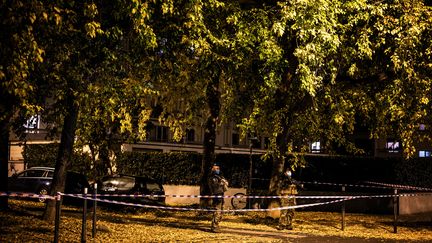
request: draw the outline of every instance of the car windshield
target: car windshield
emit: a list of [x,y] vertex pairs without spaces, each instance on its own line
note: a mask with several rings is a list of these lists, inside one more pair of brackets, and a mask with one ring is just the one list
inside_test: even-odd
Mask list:
[[18,177],[44,177],[44,175],[46,171],[44,170],[28,170],[23,172],[19,174],[18,173]]
[[160,191],[162,189],[160,185],[157,182],[153,181],[152,182],[151,180],[147,182],[147,189],[150,191]]
[[135,185],[135,178],[127,176],[122,176],[124,177],[110,177],[104,178],[102,182],[103,188],[115,188],[118,190],[128,190],[132,189]]

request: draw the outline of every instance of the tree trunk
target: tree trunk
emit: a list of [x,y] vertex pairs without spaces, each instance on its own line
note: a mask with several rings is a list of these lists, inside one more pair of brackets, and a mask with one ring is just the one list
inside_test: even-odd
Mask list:
[[[8,173],[9,151],[9,120],[10,122],[9,116],[2,118],[2,120],[0,120],[0,192],[4,192],[8,191]],[[8,208],[8,197],[2,196],[0,196],[0,211],[7,210]]]
[[[219,118],[220,106],[219,78],[219,74],[217,74],[211,80],[207,87],[206,92],[206,101],[209,108],[210,114],[206,122],[204,135],[203,148],[203,158],[201,168],[201,176],[200,191],[200,195],[209,195],[210,192],[207,179],[213,162],[215,158],[215,147],[216,133],[217,119]],[[204,207],[208,206],[209,200],[201,199],[200,202],[200,206]]]
[[[288,36],[295,36],[295,34],[286,32],[281,39],[284,49],[284,57],[288,62],[288,66],[286,67],[282,76],[284,81],[280,88],[277,91],[275,95],[276,105],[275,110],[281,112],[288,107],[288,110],[293,111],[292,97],[288,96],[293,87],[293,82],[295,82],[296,72],[299,63],[297,58],[294,53],[297,46],[296,39],[294,38],[289,39]],[[287,112],[286,113],[284,118],[280,121],[282,126],[282,132],[276,136],[276,150],[274,154],[269,189],[269,195],[276,195],[278,190],[278,182],[280,174],[283,172],[288,149],[288,143],[289,129],[293,112]],[[279,199],[270,199],[269,208],[275,207],[279,206]],[[279,212],[274,211],[270,211],[269,216],[278,217]]]
[[102,175],[110,174],[111,176],[113,173],[110,158],[110,151],[109,138],[107,138],[107,139],[101,142],[99,148],[99,159],[101,162],[102,167],[103,165],[103,173]]
[[[67,169],[70,163],[73,150],[74,141],[79,108],[79,107],[75,100],[75,96],[70,92],[66,98],[66,110],[68,111],[64,118],[63,129],[62,128],[61,141],[59,147],[53,179],[52,184],[50,190],[50,195],[54,196],[58,192],[64,192],[66,177]],[[45,213],[44,211],[43,219],[47,221],[53,221],[55,217],[55,204],[56,204],[54,200],[48,200],[46,206]]]
[[[287,155],[288,137],[288,127],[284,125],[282,133],[277,135],[276,140],[277,151],[274,154],[269,189],[269,195],[277,195],[278,188],[279,184],[278,182],[280,178],[279,178],[284,169],[285,165],[285,159]],[[268,208],[273,208],[280,207],[280,199],[269,199]],[[267,215],[273,218],[278,218],[280,215],[280,211],[269,211]]]

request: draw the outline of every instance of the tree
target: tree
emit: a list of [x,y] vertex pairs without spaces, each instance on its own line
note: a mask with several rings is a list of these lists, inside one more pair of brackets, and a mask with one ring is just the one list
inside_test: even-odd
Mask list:
[[201,170],[201,182],[200,192],[203,196],[209,193],[207,178],[211,165],[214,161],[215,144],[217,127],[228,116],[233,117],[236,109],[231,106],[234,102],[232,87],[243,86],[238,84],[238,79],[233,78],[239,69],[242,61],[235,48],[235,29],[233,23],[229,21],[229,17],[241,10],[238,2],[224,1],[209,1],[205,2],[187,1],[173,1],[166,10],[167,14],[157,24],[157,34],[160,44],[155,60],[154,71],[155,85],[155,89],[159,91],[158,102],[162,108],[159,119],[170,126],[174,132],[174,138],[180,140],[187,128],[197,125],[204,126],[203,155]]
[[[2,5],[2,26],[5,26],[5,34],[2,38],[2,53],[2,63],[0,75],[2,82],[2,93],[11,97],[10,103],[2,101],[2,112],[2,134],[7,133],[10,120],[16,113],[14,109],[23,108],[34,112],[39,106],[31,105],[32,97],[43,97],[48,98],[36,104],[41,104],[46,121],[51,123],[53,128],[62,127],[61,139],[51,191],[51,195],[58,191],[64,191],[65,173],[68,166],[73,149],[76,128],[79,115],[79,105],[89,93],[91,84],[104,87],[103,74],[108,73],[115,74],[116,80],[125,80],[128,76],[119,74],[119,69],[130,63],[117,62],[116,55],[128,54],[131,49],[125,48],[130,40],[132,44],[139,44],[137,48],[150,47],[154,44],[152,31],[146,23],[151,12],[146,3],[137,2],[133,5],[122,1],[106,3],[102,1],[94,3],[84,3],[72,1],[64,2],[60,1],[38,2],[34,1],[28,4],[24,4],[19,1],[8,1],[6,5]],[[50,202],[44,215],[45,219],[50,220],[54,218],[54,203]],[[7,159],[3,157],[2,166],[7,165]],[[127,112],[116,115],[130,117]],[[114,62],[118,64],[112,69],[108,69]],[[2,180],[8,178],[2,174]]]
[[[283,170],[288,153],[300,153],[305,151],[308,142],[305,138],[314,139],[319,137],[320,127],[319,121],[320,117],[324,112],[320,109],[319,94],[325,85],[334,81],[335,73],[335,66],[334,59],[340,44],[338,32],[339,3],[334,1],[319,1],[319,3],[310,1],[292,1],[290,2],[283,2],[273,5],[264,5],[257,9],[250,9],[241,16],[243,23],[241,33],[260,33],[254,40],[258,48],[256,48],[257,68],[260,75],[257,81],[252,112],[244,121],[243,127],[245,131],[251,131],[263,136],[270,136],[272,156],[274,160],[269,192],[275,194],[278,176]],[[255,22],[247,21],[254,18]],[[290,168],[295,166],[291,163]]]
[[342,96],[352,94],[358,104],[357,110],[362,112],[364,122],[369,125],[371,138],[389,137],[402,142],[405,156],[410,158],[416,150],[414,141],[430,140],[430,135],[419,130],[419,124],[429,124],[430,105],[431,55],[430,27],[431,23],[431,8],[424,6],[423,1],[399,2],[386,1],[377,3],[354,5],[347,5],[346,11],[350,14],[347,20],[343,57],[349,57],[349,63],[346,58],[341,60],[342,67],[338,79],[341,90],[349,90]]
[[[120,129],[128,128],[132,117],[127,105],[121,99],[114,97],[126,89],[136,89],[145,85],[135,80],[132,72],[128,72],[133,63],[134,52],[141,48],[145,50],[155,45],[154,36],[151,29],[147,24],[148,19],[152,11],[147,4],[138,1],[133,4],[121,1],[107,3],[103,1],[87,4],[68,2],[57,6],[64,15],[63,20],[67,21],[64,26],[51,36],[44,37],[54,43],[46,46],[52,55],[44,65],[45,70],[50,70],[49,77],[58,81],[56,88],[57,94],[50,94],[52,104],[51,111],[56,111],[55,118],[59,109],[64,115],[61,140],[53,181],[50,191],[51,195],[64,190],[65,172],[70,162],[79,117],[89,120],[92,114],[79,112],[80,106],[85,101],[91,100],[100,102],[105,96],[91,99],[91,96],[108,92],[114,95],[106,103],[105,108],[111,111],[117,108],[116,113],[110,115],[115,119],[119,119],[121,124]],[[54,202],[50,201],[47,205],[44,218],[49,221],[54,218]],[[85,103],[94,109],[94,115],[98,115],[98,107],[94,107],[91,103]],[[81,130],[83,135],[85,127],[80,125]],[[63,58],[58,62],[57,57]],[[128,45],[137,45],[132,48]],[[107,117],[100,120],[104,121]]]
[[[239,17],[243,29],[240,33],[260,33],[261,39],[257,38],[258,68],[262,78],[257,80],[261,85],[257,86],[254,106],[251,114],[244,120],[243,127],[245,131],[253,131],[258,134],[270,136],[271,154],[274,158],[273,171],[270,186],[270,193],[275,193],[277,176],[283,170],[288,153],[301,154],[307,151],[309,142],[323,140],[327,148],[334,146],[346,146],[350,151],[361,152],[345,136],[354,132],[356,123],[362,123],[370,128],[371,137],[376,138],[391,134],[399,134],[403,141],[406,154],[410,154],[417,124],[426,122],[430,87],[430,42],[427,38],[430,34],[430,9],[424,7],[421,1],[391,3],[387,2],[329,1],[291,1],[277,3],[277,5],[261,5],[248,10]],[[293,168],[299,165],[297,156],[286,166]],[[386,122],[389,117],[393,126],[389,126]]]
[[[41,110],[40,101],[34,94],[38,84],[30,78],[31,73],[37,63],[43,62],[44,50],[37,41],[36,30],[39,26],[47,26],[50,18],[57,18],[52,12],[44,12],[40,3],[35,1],[24,3],[20,1],[11,0],[13,1],[2,1],[0,9],[0,25],[2,30],[0,38],[0,97],[0,132],[1,136],[0,149],[0,191],[7,191],[7,185],[9,153],[9,135],[12,128],[16,128],[16,131],[20,131],[25,120]],[[3,196],[0,200],[0,209],[7,209],[7,198]]]

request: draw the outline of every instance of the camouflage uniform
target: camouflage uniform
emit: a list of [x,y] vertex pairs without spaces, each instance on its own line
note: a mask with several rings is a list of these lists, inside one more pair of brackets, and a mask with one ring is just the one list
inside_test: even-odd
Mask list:
[[211,229],[214,233],[218,230],[219,224],[222,219],[222,214],[221,210],[223,209],[224,199],[223,197],[226,190],[226,186],[224,186],[224,183],[227,183],[223,176],[215,174],[216,173],[211,173],[209,177],[208,182],[210,190],[211,195],[216,196],[220,196],[223,198],[212,198],[212,208],[217,210],[213,212],[213,215]]
[[[296,183],[292,178],[287,176],[288,175],[283,174],[279,182],[279,191],[278,195],[283,196],[292,196],[297,194],[297,190]],[[292,222],[294,217],[295,211],[294,209],[283,209],[285,210],[281,210],[281,214],[280,215],[278,229],[292,229]],[[296,199],[293,197],[282,197],[280,200],[281,207],[294,206],[296,205]]]

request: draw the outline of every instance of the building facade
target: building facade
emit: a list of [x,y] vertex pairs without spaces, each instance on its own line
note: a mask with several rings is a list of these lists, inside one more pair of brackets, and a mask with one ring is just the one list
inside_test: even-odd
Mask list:
[[[122,144],[122,151],[143,152],[159,151],[162,152],[193,152],[199,153],[203,152],[204,127],[197,127],[187,130],[181,141],[174,141],[169,127],[163,126],[156,119],[151,120],[152,125],[148,132],[147,140],[132,144]],[[48,138],[48,131],[47,127],[41,120],[41,116],[35,116],[30,119],[24,125],[26,136],[26,141],[21,141],[12,133],[10,137],[9,156],[9,176],[15,172],[25,169],[23,154],[25,144],[43,144],[59,142],[59,138]],[[255,139],[241,138],[239,131],[236,128],[235,124],[223,124],[217,131],[215,145],[215,153],[251,154],[249,153],[260,154],[265,153],[267,146],[267,138],[263,137]],[[367,133],[361,131],[351,137],[351,141],[364,150],[366,156],[377,157],[387,157],[402,156],[402,142],[392,139],[383,139],[375,140],[369,139]],[[432,146],[426,142],[418,145],[417,157],[430,157],[432,154]],[[323,147],[321,141],[314,141],[309,144],[311,154],[319,154],[324,155],[328,152]],[[420,126],[419,130],[424,130],[424,126]]]

